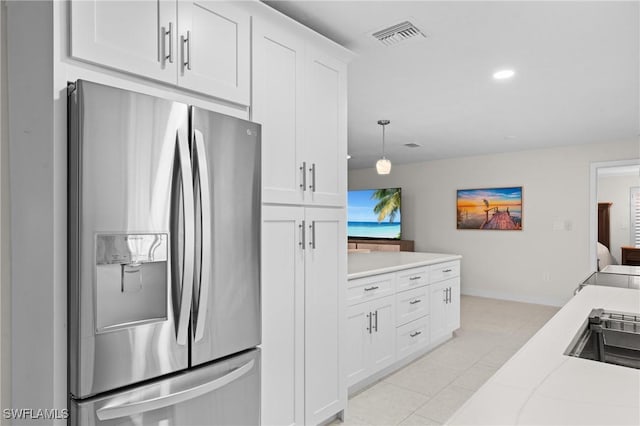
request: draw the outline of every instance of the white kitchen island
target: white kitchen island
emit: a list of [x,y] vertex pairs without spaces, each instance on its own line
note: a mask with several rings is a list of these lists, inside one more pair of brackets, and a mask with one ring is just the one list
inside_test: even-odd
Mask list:
[[372,252],[368,253],[348,253],[347,321],[346,366],[347,383],[350,393],[354,393],[422,355],[452,337],[452,332],[460,326],[460,255],[407,252]]
[[586,286],[573,298],[453,415],[446,424],[453,425],[640,425],[640,370],[563,355],[576,334],[583,328],[591,310],[595,308],[640,314],[640,291],[632,289],[594,286]]

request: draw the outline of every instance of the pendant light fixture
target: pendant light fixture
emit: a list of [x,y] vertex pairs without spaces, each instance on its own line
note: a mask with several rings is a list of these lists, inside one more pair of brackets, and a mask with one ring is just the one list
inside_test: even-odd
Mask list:
[[388,175],[391,170],[391,164],[390,160],[385,157],[385,126],[391,122],[388,120],[379,120],[377,123],[382,126],[382,157],[377,161],[376,166],[377,173],[381,175]]

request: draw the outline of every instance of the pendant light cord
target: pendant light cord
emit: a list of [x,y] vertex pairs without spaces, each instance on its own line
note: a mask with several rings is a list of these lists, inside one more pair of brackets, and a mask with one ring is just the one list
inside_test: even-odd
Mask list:
[[382,149],[383,147],[382,152],[383,158],[385,158],[385,125],[382,125],[383,131],[383,136],[382,140],[383,144]]

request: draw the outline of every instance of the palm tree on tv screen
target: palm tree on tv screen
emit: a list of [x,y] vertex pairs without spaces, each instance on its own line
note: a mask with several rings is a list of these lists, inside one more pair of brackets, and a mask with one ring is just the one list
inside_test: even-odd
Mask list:
[[378,222],[382,222],[387,217],[389,218],[389,222],[392,223],[395,219],[399,211],[401,201],[399,188],[394,188],[390,189],[379,189],[373,192],[371,199],[379,200],[372,210],[378,215]]

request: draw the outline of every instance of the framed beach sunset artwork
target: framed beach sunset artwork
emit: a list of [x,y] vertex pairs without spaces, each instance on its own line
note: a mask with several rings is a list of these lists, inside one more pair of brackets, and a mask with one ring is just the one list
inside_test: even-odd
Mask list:
[[504,230],[522,230],[522,187],[504,187],[502,188],[470,189],[457,190],[457,229]]

